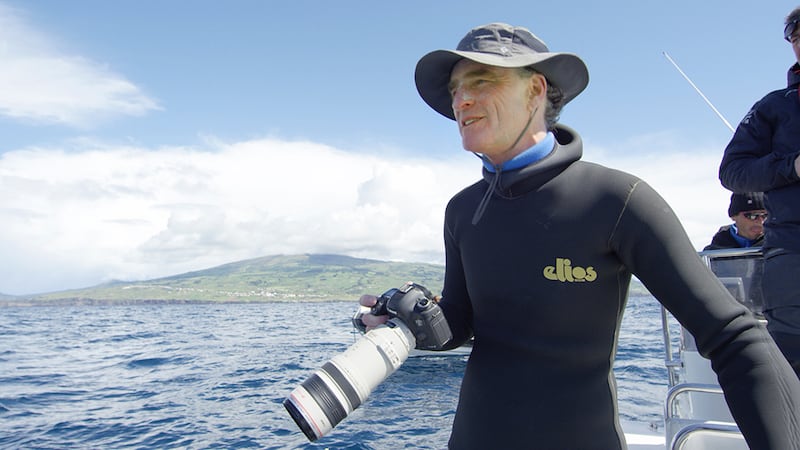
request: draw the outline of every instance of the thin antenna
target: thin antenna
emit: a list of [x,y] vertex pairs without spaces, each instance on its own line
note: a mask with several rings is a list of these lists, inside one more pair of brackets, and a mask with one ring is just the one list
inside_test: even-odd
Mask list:
[[717,115],[721,119],[731,132],[735,132],[735,129],[731,125],[717,109],[710,101],[691,80],[681,69],[669,55],[664,50],[663,54],[673,65],[679,72],[689,83],[704,100],[709,106]]

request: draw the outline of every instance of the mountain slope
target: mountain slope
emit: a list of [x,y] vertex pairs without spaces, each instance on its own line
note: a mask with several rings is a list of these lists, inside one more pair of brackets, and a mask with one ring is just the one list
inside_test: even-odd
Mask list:
[[134,282],[113,282],[88,288],[56,292],[11,300],[3,303],[26,304],[94,304],[209,302],[304,301],[355,300],[363,293],[379,294],[392,287],[398,287],[407,281],[415,281],[438,293],[443,283],[444,266],[431,264],[392,262],[355,258],[339,255],[276,255],[235,262],[203,270],[150,280]]

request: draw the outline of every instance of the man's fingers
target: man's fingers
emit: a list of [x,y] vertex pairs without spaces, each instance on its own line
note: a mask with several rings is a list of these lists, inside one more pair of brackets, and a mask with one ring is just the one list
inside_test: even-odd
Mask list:
[[373,295],[365,294],[360,297],[359,302],[360,305],[368,307],[371,307],[375,305],[377,301],[377,297]]

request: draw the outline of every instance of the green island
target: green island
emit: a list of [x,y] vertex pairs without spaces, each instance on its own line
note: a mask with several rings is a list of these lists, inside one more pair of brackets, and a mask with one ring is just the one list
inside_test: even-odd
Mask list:
[[[379,294],[392,287],[398,287],[407,281],[419,282],[435,293],[441,293],[444,275],[444,265],[383,261],[328,254],[306,254],[302,255],[274,255],[234,262],[203,270],[143,281],[114,281],[91,287],[23,296],[0,295],[0,306],[93,305],[111,305],[153,303],[223,303],[317,301],[354,301],[365,292]],[[630,296],[648,295],[647,291],[637,279],[631,282]]]

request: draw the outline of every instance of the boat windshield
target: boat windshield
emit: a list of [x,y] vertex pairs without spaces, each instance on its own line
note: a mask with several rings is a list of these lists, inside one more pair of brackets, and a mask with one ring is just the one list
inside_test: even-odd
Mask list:
[[745,249],[733,249],[715,250],[700,252],[700,255],[715,274],[728,289],[736,300],[744,305],[759,317],[763,319],[763,296],[761,286],[763,274],[763,255],[760,248],[749,248]]

